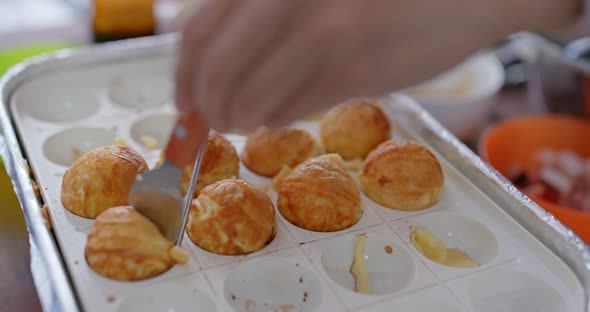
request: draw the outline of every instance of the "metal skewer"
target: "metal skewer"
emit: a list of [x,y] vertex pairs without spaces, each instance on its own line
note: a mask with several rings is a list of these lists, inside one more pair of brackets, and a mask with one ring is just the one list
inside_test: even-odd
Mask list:
[[189,184],[189,187],[186,195],[185,195],[183,211],[181,225],[176,242],[177,245],[180,246],[182,242],[184,235],[186,225],[193,198],[196,185],[202,162],[205,152],[207,144],[207,139],[201,146],[198,152]]

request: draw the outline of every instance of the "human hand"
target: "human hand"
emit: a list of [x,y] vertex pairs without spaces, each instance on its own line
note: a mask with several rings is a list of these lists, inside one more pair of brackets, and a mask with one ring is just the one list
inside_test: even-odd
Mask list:
[[500,39],[511,32],[526,28],[555,27],[569,22],[577,0],[415,0],[411,1],[381,0],[362,1],[358,0],[209,0],[190,18],[183,31],[176,77],[176,102],[179,110],[199,110],[211,126],[219,131],[250,130],[260,125],[278,127],[313,113],[327,109],[348,98],[379,95],[406,87],[426,79],[457,63],[481,47]]

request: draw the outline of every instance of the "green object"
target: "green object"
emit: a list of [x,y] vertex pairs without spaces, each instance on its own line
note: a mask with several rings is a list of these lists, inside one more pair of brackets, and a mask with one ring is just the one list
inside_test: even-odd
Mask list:
[[[0,77],[12,66],[21,62],[28,58],[36,56],[47,53],[53,52],[67,48],[74,47],[70,44],[59,44],[55,44],[33,45],[26,46],[0,51]],[[3,161],[0,156],[0,170],[4,169],[3,168]]]
[[55,44],[33,45],[24,46],[6,50],[0,52],[0,77],[12,66],[23,61],[28,58],[60,50],[67,48],[73,47],[73,45],[67,44]]

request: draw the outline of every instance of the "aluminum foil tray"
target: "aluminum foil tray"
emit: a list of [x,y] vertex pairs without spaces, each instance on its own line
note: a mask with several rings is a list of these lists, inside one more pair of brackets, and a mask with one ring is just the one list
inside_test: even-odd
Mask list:
[[[385,208],[362,196],[364,214],[357,224],[342,231],[326,233],[308,231],[291,224],[277,212],[278,233],[274,240],[262,250],[246,256],[221,256],[204,251],[186,238],[182,245],[192,255],[188,264],[175,266],[157,277],[137,282],[118,282],[98,275],[86,263],[84,256],[86,237],[93,221],[73,215],[62,206],[59,198],[62,174],[75,159],[75,151],[84,152],[96,147],[110,144],[116,136],[122,137],[153,166],[160,151],[144,146],[140,138],[144,135],[155,137],[161,147],[172,125],[174,110],[171,97],[176,35],[166,35],[59,52],[29,60],[14,67],[0,81],[0,120],[6,145],[2,155],[25,215],[30,233],[35,281],[45,309],[59,311],[146,311],[171,308],[199,308],[204,311],[488,311],[587,311],[590,291],[590,255],[588,247],[569,229],[521,193],[462,144],[410,98],[398,93],[383,98],[383,107],[392,125],[392,137],[416,141],[430,149],[440,161],[446,178],[442,200],[430,209],[405,213]],[[468,269],[443,266],[426,258],[411,245],[409,230],[414,225],[424,226],[438,234],[450,245],[458,245],[482,265]],[[355,236],[358,232],[368,234],[366,256],[376,294],[366,295],[354,292],[354,280],[348,271],[353,255]],[[241,164],[240,178],[259,185],[270,181],[251,172]],[[224,134],[241,153],[246,137],[235,134]],[[48,205],[53,227],[49,231],[40,213],[42,204]],[[302,121],[295,124],[317,135],[317,121]],[[40,196],[35,195],[34,182],[39,184]],[[384,246],[392,247],[393,253],[384,252]],[[276,202],[276,194],[271,190],[271,197]]]

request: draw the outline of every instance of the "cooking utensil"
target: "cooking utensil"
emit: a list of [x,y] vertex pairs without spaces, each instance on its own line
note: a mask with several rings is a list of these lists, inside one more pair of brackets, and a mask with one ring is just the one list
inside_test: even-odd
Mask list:
[[[170,140],[165,148],[163,164],[158,168],[152,169],[137,177],[129,194],[129,203],[158,226],[167,238],[179,245],[182,241],[183,234],[197,178],[207,142],[208,129],[197,113],[179,114],[171,135]],[[181,179],[184,169],[194,163],[194,169],[191,177],[189,189],[184,199],[181,189]]]

